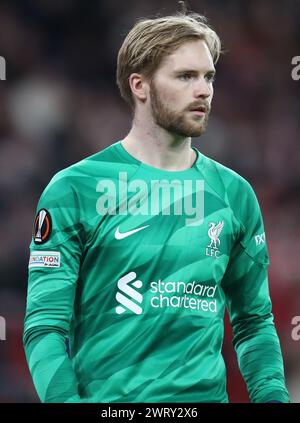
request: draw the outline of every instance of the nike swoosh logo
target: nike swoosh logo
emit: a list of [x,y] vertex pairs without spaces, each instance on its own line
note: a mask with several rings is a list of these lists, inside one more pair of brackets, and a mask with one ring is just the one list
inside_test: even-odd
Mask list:
[[120,240],[128,237],[134,234],[135,233],[140,231],[148,227],[150,225],[145,225],[147,226],[140,227],[126,232],[120,233],[119,229],[119,225],[117,228],[115,232],[115,239]]

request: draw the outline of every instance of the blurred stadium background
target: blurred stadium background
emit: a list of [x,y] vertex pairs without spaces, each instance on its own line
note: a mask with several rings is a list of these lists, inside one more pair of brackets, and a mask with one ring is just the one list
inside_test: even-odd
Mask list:
[[[56,172],[122,138],[130,128],[130,112],[119,96],[115,82],[116,56],[124,36],[137,18],[176,12],[179,8],[176,0],[24,0],[20,1],[0,0],[0,53],[7,61],[7,80],[0,83],[0,315],[6,318],[6,341],[0,341],[0,402],[39,402],[25,360],[22,343],[22,333],[26,298],[28,250],[36,204],[43,189]],[[221,36],[226,53],[218,63],[213,110],[207,132],[201,139],[195,139],[194,144],[204,153],[237,171],[252,183],[259,199],[264,218],[271,262],[269,277],[273,308],[284,357],[287,383],[293,402],[300,402],[300,342],[292,339],[292,317],[300,314],[300,110],[300,83],[291,79],[291,58],[300,54],[300,2],[296,0],[277,1],[265,0],[224,0],[189,1],[189,5],[194,11],[205,14]],[[231,402],[249,402],[248,396],[237,366],[235,355],[231,345],[232,333],[226,318],[224,351],[228,372],[228,389]]]

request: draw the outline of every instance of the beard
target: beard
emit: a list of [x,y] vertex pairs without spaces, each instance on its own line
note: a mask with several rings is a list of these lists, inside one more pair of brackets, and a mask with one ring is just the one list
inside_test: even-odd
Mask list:
[[[183,112],[176,111],[170,107],[168,103],[165,102],[152,81],[150,85],[150,95],[152,115],[155,123],[159,126],[168,131],[177,135],[187,137],[194,137],[201,136],[205,132],[208,122],[210,108],[206,102],[202,102],[207,106],[207,111],[203,117],[196,116],[192,116],[191,112],[188,109]],[[187,118],[187,114],[191,115],[190,119]]]

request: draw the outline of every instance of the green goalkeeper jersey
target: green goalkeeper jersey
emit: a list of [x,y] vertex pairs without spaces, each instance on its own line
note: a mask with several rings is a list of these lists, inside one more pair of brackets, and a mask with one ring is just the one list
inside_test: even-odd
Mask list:
[[267,268],[269,262],[261,213],[256,197],[250,185],[239,175],[195,150],[197,159],[191,168],[181,171],[165,171],[140,162],[128,153],[119,141],[96,154],[57,173],[43,192],[38,205],[30,250],[27,306],[24,327],[24,345],[28,363],[38,395],[43,402],[228,402],[226,387],[226,371],[222,353],[224,310],[228,308],[234,335],[233,341],[239,364],[252,402],[289,401],[285,383],[281,350],[273,319],[268,287]]

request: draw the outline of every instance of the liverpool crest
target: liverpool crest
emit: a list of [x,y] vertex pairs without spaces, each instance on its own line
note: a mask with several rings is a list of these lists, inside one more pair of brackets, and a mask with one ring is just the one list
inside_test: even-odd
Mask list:
[[207,256],[211,256],[217,258],[219,258],[220,254],[219,248],[218,248],[220,244],[220,240],[219,237],[224,226],[224,221],[221,221],[217,223],[218,224],[211,222],[209,224],[208,235],[210,238],[210,243],[206,248],[206,254]]

